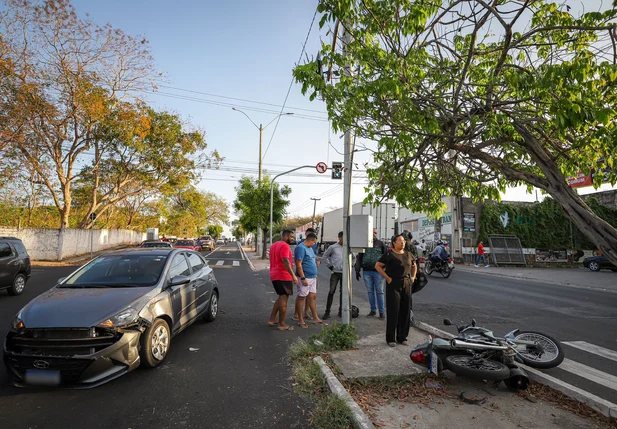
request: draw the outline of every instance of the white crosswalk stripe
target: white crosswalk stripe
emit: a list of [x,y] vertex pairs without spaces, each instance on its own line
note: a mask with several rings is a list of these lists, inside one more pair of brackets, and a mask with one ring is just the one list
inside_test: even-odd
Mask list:
[[218,266],[220,266],[224,265],[225,261],[224,260],[220,260],[216,262],[217,267]]
[[584,341],[573,341],[569,342],[563,342],[564,345],[567,345],[584,351],[590,353],[612,360],[617,362],[617,352],[615,351],[591,344]]
[[240,261],[233,261],[233,266],[240,266]]
[[566,358],[558,368],[566,371],[578,376],[614,390],[617,390],[617,377],[588,366]]

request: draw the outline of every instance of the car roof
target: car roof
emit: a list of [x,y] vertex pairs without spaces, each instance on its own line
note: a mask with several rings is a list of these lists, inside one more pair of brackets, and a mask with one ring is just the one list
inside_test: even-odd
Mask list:
[[21,239],[17,238],[18,237],[6,236],[0,236],[0,240],[6,240],[21,241]]

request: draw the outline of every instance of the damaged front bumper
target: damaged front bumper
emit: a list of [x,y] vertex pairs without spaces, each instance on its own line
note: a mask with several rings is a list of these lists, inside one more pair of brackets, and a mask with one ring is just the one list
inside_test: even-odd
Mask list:
[[9,332],[4,343],[4,362],[13,383],[17,386],[34,386],[80,388],[89,388],[98,386],[116,378],[136,368],[140,364],[139,351],[141,334],[146,327],[142,324],[136,324],[132,327],[120,328],[48,329],[29,329],[19,332]]

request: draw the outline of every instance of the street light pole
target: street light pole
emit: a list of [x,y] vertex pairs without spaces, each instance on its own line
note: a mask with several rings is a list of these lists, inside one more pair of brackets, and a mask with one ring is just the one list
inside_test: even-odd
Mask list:
[[281,176],[301,169],[308,168],[315,168],[315,166],[309,165],[305,165],[281,173],[277,175],[272,179],[270,187],[270,228],[269,230],[270,246],[272,245],[272,241],[273,219],[273,189],[276,179]]
[[[264,127],[261,123],[259,127],[246,113],[236,107],[232,107],[232,110],[239,112],[245,115],[249,120],[259,131],[259,147],[258,170],[258,184],[261,185],[262,181],[262,153],[263,131],[278,118],[281,116],[289,115],[293,115],[295,113],[291,112],[282,113],[278,115]],[[257,254],[262,253],[262,258],[266,257],[265,256],[265,248],[263,248],[263,233],[262,229],[260,225],[257,226],[256,251]]]

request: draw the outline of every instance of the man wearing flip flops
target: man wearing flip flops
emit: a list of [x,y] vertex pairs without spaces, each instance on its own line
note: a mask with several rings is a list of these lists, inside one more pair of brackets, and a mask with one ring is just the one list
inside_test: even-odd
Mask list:
[[[293,231],[289,230],[284,230],[282,236],[282,240],[273,244],[270,249],[270,277],[278,298],[275,302],[268,322],[268,326],[277,326],[280,331],[290,330],[295,329],[291,326],[287,325],[285,321],[289,296],[293,294],[293,284],[299,282],[293,271],[292,253],[289,245],[293,240],[295,235]],[[277,313],[279,317],[277,321]]]
[[318,263],[316,259],[315,253],[312,248],[317,241],[317,237],[315,233],[309,233],[304,241],[296,247],[294,256],[297,276],[299,278],[298,287],[298,296],[296,299],[295,309],[298,320],[298,325],[302,328],[309,328],[304,319],[304,308],[305,300],[307,306],[311,311],[314,323],[322,325],[327,325],[327,323],[320,319],[317,312],[316,305]]

